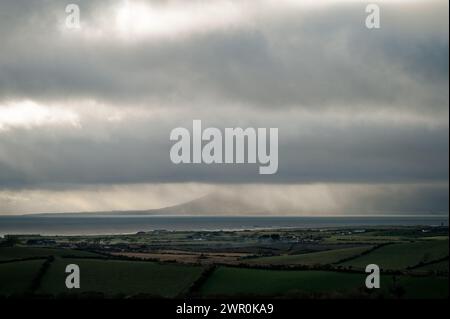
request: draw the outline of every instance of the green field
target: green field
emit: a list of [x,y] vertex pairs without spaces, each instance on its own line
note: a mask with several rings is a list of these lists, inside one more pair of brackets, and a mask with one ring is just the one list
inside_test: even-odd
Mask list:
[[[408,299],[444,299],[448,298],[449,294],[449,281],[448,277],[421,277],[401,276],[397,279],[399,285],[404,289],[405,293],[402,297]],[[392,282],[392,277],[390,277],[390,281]]]
[[13,247],[0,247],[0,261],[5,261],[10,260],[30,258],[36,257],[40,257],[44,258],[50,256],[60,257],[63,256],[91,257],[98,257],[99,255],[94,253],[83,251],[66,249],[50,248],[28,247],[24,247],[17,246]]
[[338,289],[343,291],[364,286],[365,275],[359,274],[342,273],[323,271],[292,271],[251,269],[218,267],[201,288],[202,295],[234,295],[238,294],[245,295],[280,295],[298,291],[305,292],[314,292],[333,291]]
[[30,288],[33,280],[44,262],[44,260],[31,260],[29,261],[25,261],[6,263],[0,264],[0,295],[8,295],[16,293],[22,293],[27,292]]
[[288,255],[268,257],[264,257],[252,259],[245,261],[250,264],[284,265],[305,265],[330,264],[338,262],[344,259],[349,257],[356,256],[367,250],[371,248],[370,246],[366,246],[362,247],[358,247],[339,249],[310,253],[295,255]]
[[446,273],[449,273],[449,261],[447,260],[427,265],[416,268],[415,270],[424,271],[434,271]]
[[370,253],[347,262],[340,264],[347,267],[350,266],[354,268],[363,269],[369,264],[376,264],[383,269],[406,269],[404,268],[415,266],[422,262],[429,262],[443,258],[449,255],[449,244],[448,240],[430,240],[411,243],[394,244],[385,246],[375,250]]
[[[448,298],[448,258],[449,252],[448,227],[429,227],[425,233],[423,227],[373,228],[362,233],[352,229],[244,231],[240,232],[168,232],[160,231],[131,235],[109,236],[72,236],[66,237],[20,236],[4,241],[0,251],[0,297],[7,295],[26,296],[30,293],[38,294],[41,298],[90,297],[122,298],[131,297],[185,297],[189,298],[223,296],[234,298],[255,296],[292,298]],[[381,289],[368,291],[365,287],[366,274],[363,269],[369,264],[378,264],[381,269]],[[69,263],[81,266],[81,289],[68,290],[65,285],[67,275],[64,270]],[[126,252],[138,258],[141,253],[161,258],[159,262],[134,259],[111,255],[118,252]],[[47,240],[48,245],[43,247],[33,245],[25,246],[33,240]],[[195,254],[199,256],[190,262],[183,254]],[[178,257],[177,262],[163,262],[169,258]],[[342,244],[330,244],[330,238]],[[79,249],[62,249],[68,245]],[[98,253],[88,252],[88,248],[95,249]],[[387,245],[374,248],[379,242]],[[213,272],[204,272],[212,266]],[[342,245],[347,241],[353,245]],[[263,255],[271,257],[253,257]]]
[[[330,296],[334,293],[344,293],[357,294],[358,290],[365,286],[365,275],[361,274],[324,271],[286,271],[219,267],[209,278],[201,288],[200,293],[205,296],[232,296],[241,295],[254,296],[258,295],[265,296],[282,295],[300,293],[326,293]],[[407,298],[446,298],[448,294],[448,277],[411,277],[403,276],[396,279],[396,284],[402,287],[404,291],[400,297]],[[392,276],[381,276],[381,292],[387,295],[394,284]]]
[[80,268],[81,287],[74,292],[101,292],[108,296],[112,296],[120,294],[130,295],[141,294],[147,294],[166,297],[174,297],[183,292],[199,277],[204,267],[196,266],[175,265],[169,264],[161,264],[150,262],[84,259],[58,259],[53,262],[44,278],[39,293],[52,294],[66,293],[70,292],[65,285],[65,279],[67,275],[64,268],[69,264],[77,264]]

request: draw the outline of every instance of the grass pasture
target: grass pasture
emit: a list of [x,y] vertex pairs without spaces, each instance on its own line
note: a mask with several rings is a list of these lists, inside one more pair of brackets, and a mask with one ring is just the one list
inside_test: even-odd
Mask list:
[[[404,292],[401,298],[410,299],[447,299],[449,295],[449,281],[448,277],[421,277],[401,276],[397,278],[397,283],[403,288]],[[392,284],[392,277],[387,277],[390,278]],[[389,280],[387,283],[389,284]]]
[[[213,273],[202,287],[200,291],[205,297],[246,295],[251,296],[269,296],[302,293],[325,293],[331,296],[341,294],[356,293],[365,286],[365,274],[326,271],[293,271],[271,270],[251,269],[220,267]],[[406,276],[396,277],[395,282],[392,276],[381,276],[381,293],[389,295],[391,288],[395,285],[402,287],[401,297],[414,299],[441,298],[448,298],[448,277],[414,277]]]
[[446,261],[442,261],[435,263],[427,265],[426,265],[416,268],[416,270],[423,271],[429,271],[436,272],[449,273],[449,260],[444,260]]
[[245,261],[250,264],[271,265],[317,265],[332,264],[353,256],[356,256],[371,248],[370,246],[365,246],[363,247],[358,247],[330,250],[318,252],[294,255],[287,255],[268,257],[264,257],[252,259]]
[[340,264],[343,266],[364,269],[369,264],[376,264],[380,266],[380,268],[392,270],[401,269],[418,265],[422,262],[429,262],[443,258],[449,255],[449,242],[446,240],[429,240],[410,243],[405,243],[393,244],[382,247],[371,252],[370,254],[364,255],[350,261]]
[[310,293],[338,290],[347,290],[364,286],[364,280],[365,276],[361,274],[329,272],[327,271],[293,271],[271,270],[218,267],[201,288],[201,293],[206,296],[223,295],[268,295],[281,295],[298,291]]
[[76,292],[99,292],[108,296],[112,296],[122,294],[126,295],[145,294],[166,297],[174,297],[183,292],[201,275],[204,267],[167,264],[161,264],[149,262],[110,260],[80,259],[56,259],[44,277],[39,293],[58,295],[57,294],[70,292],[65,285],[65,279],[67,275],[64,268],[69,264],[77,264],[80,268],[81,288],[76,290]]
[[45,260],[31,260],[27,261],[22,261],[7,263],[0,264],[0,295],[8,295],[18,293],[22,293],[26,292],[30,289],[32,281],[36,276],[38,272]]
[[91,257],[97,257],[100,255],[93,253],[84,251],[67,249],[51,248],[29,247],[24,247],[16,246],[14,247],[0,247],[0,261],[4,261],[29,258],[40,257],[45,258],[49,256],[61,257],[64,256]]

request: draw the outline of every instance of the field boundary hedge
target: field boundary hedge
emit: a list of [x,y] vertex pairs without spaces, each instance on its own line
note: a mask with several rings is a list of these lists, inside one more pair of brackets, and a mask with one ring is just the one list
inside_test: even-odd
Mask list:
[[4,260],[0,261],[0,264],[4,264],[18,262],[28,261],[37,260],[44,260],[49,258],[51,256],[37,256],[33,257],[29,257],[16,259],[7,260]]
[[359,254],[344,258],[336,262],[332,263],[334,265],[342,264],[343,263],[354,260],[361,257],[369,254],[376,250],[389,245],[391,245],[394,243],[383,243],[374,246],[364,251]]
[[449,256],[447,256],[442,258],[428,262],[420,262],[416,265],[407,267],[408,270],[412,270],[425,266],[431,265],[445,261],[447,261],[449,260]]
[[217,265],[210,265],[206,267],[205,267],[204,271],[201,273],[198,279],[194,281],[184,294],[182,293],[180,297],[190,296],[190,297],[194,296],[198,296],[199,294],[200,287],[207,281],[212,273],[217,269]]
[[43,277],[44,277],[51,265],[55,259],[54,256],[49,256],[46,260],[41,266],[37,274],[33,279],[30,286],[30,291],[33,293],[37,291],[40,287],[42,282]]

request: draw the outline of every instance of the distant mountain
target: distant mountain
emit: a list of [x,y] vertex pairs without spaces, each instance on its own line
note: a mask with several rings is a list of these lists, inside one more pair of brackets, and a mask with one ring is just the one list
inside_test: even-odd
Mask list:
[[184,203],[159,209],[143,210],[117,211],[82,212],[53,213],[35,214],[32,216],[41,216],[45,217],[50,216],[76,217],[83,216],[96,216],[133,215],[145,215],[154,216],[158,215],[171,216],[183,215],[190,216],[217,215],[255,215],[265,213],[264,209],[253,204],[244,201],[237,196],[232,195],[216,194],[211,194],[200,198]]
[[254,214],[264,213],[263,208],[248,203],[244,201],[237,196],[220,194],[220,196],[216,194],[211,194],[201,198],[185,203],[178,205],[152,211],[167,215],[231,215]]

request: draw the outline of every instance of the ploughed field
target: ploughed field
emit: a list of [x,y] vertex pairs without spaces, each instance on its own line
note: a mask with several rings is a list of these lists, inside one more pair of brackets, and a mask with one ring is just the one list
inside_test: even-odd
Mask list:
[[[237,296],[250,297],[255,296],[305,298],[448,298],[448,257],[449,253],[448,228],[438,228],[424,231],[420,228],[392,228],[357,231],[337,229],[323,230],[296,230],[224,232],[209,233],[201,232],[139,233],[135,235],[100,237],[93,236],[51,237],[30,238],[26,236],[0,240],[0,296],[26,296],[30,294],[51,298],[87,296],[113,298],[137,297],[146,298],[202,297],[209,298]],[[381,289],[368,291],[365,287],[365,267],[369,264],[377,264],[381,269]],[[65,285],[66,274],[65,269],[70,263],[80,266],[80,289],[67,289]]]

